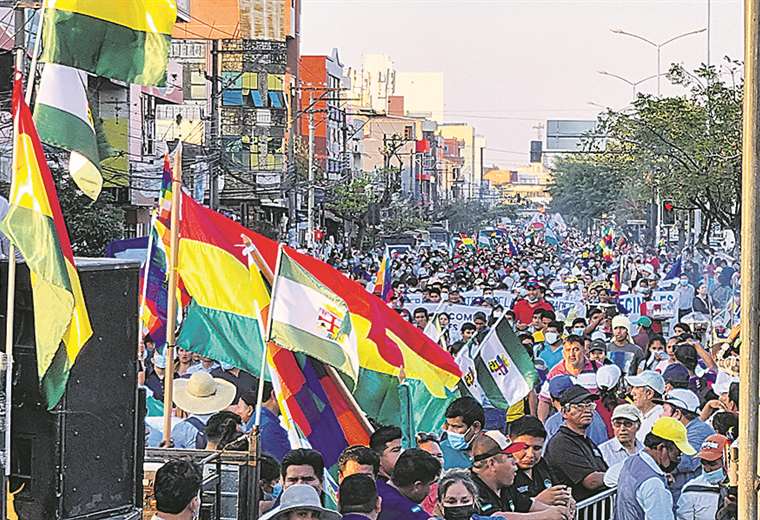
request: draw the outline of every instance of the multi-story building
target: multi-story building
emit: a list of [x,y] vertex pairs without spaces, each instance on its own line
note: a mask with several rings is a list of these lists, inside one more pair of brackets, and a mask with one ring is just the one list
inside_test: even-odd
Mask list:
[[395,79],[394,95],[404,97],[405,115],[412,117],[423,117],[440,123],[444,123],[444,77],[442,72],[396,72]]
[[464,198],[464,179],[462,175],[462,168],[464,165],[464,141],[454,138],[441,138],[442,146],[440,176],[439,182],[441,197],[443,200],[450,201],[459,200]]
[[314,157],[317,170],[323,173],[326,180],[339,180],[347,169],[345,141],[347,135],[345,102],[341,101],[347,97],[344,93],[348,80],[343,71],[343,65],[340,61],[337,49],[333,49],[331,55],[302,56],[300,63],[300,78],[301,92],[299,106],[299,130],[303,149],[308,149],[309,129],[309,113],[313,118]]
[[347,72],[351,87],[350,94],[352,106],[357,108],[371,110],[382,114],[387,111],[389,96],[394,95],[396,73],[394,63],[389,56],[381,54],[365,54],[360,67],[348,67]]
[[544,163],[540,151],[539,140],[532,143],[532,149],[538,148],[538,153],[531,153],[531,163],[514,169],[506,170],[495,167],[489,168],[484,177],[494,187],[499,189],[503,201],[513,203],[527,202],[537,204],[547,204],[550,200],[549,187],[553,180],[552,172]]
[[461,192],[462,197],[466,199],[478,199],[481,195],[481,187],[483,164],[483,150],[486,144],[484,136],[476,135],[474,127],[465,123],[446,123],[439,126],[439,132],[442,137],[446,139],[456,139],[464,143],[462,154],[464,161],[460,171],[462,181]]

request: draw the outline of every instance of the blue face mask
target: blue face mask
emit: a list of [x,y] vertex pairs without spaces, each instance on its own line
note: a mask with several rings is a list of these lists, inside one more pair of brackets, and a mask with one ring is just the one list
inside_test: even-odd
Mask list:
[[221,361],[220,360],[220,365],[222,369],[222,370],[226,371],[231,369],[235,367],[234,366],[228,363]]
[[470,443],[465,438],[470,429],[470,427],[464,434],[448,431],[446,432],[448,440],[450,445],[453,449],[462,451],[467,449]]
[[712,484],[718,484],[724,481],[726,477],[724,468],[722,467],[718,469],[710,472],[704,472],[703,470],[703,475],[706,481]]

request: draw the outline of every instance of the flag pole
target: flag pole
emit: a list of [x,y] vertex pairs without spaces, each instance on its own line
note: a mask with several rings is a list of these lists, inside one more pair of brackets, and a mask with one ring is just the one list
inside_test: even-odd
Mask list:
[[170,223],[170,244],[168,272],[167,307],[167,321],[166,330],[167,342],[165,350],[166,368],[164,382],[163,441],[167,448],[170,440],[172,423],[171,419],[173,400],[174,354],[176,335],[176,326],[177,304],[176,296],[177,282],[177,275],[176,270],[177,266],[179,229],[179,221],[182,169],[182,142],[179,140],[175,153],[172,175],[172,201]]
[[38,58],[40,51],[42,35],[42,31],[47,1],[43,1],[39,11],[39,20],[37,33],[35,39],[29,73],[27,81],[27,87],[25,99],[26,103],[30,105],[35,83],[36,75],[36,69],[38,62]]
[[257,325],[261,341],[262,356],[261,361],[257,393],[256,407],[254,411],[254,424],[249,436],[249,442],[248,465],[251,470],[250,474],[251,480],[249,483],[248,491],[250,518],[258,518],[259,514],[259,510],[260,490],[259,490],[261,449],[260,434],[261,412],[263,402],[264,384],[267,359],[267,343],[265,337],[266,332],[262,329],[263,321],[262,315],[259,307],[258,302],[254,301],[254,306]]
[[[9,239],[7,282],[5,348],[0,368],[4,373],[4,387],[3,398],[4,402],[2,422],[3,431],[2,448],[2,483],[1,513],[4,520],[7,514],[11,453],[12,383],[15,297],[16,275],[16,256],[15,245]],[[17,163],[17,149],[16,138],[18,134],[18,114],[15,114],[13,120],[12,175],[14,174]],[[14,75],[20,74],[23,66],[24,54],[24,48],[16,48]]]

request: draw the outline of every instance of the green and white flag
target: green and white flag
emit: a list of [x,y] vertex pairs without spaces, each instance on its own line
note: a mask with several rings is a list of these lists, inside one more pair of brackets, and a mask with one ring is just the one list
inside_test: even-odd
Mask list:
[[274,282],[270,307],[270,340],[286,349],[304,353],[339,370],[348,376],[356,384],[359,372],[359,365],[357,339],[351,323],[351,318],[347,304],[333,292],[314,277],[296,261],[294,261],[281,246],[277,271]]
[[41,140],[45,143],[71,152],[69,166],[71,176],[81,190],[94,201],[98,197],[103,184],[96,135],[87,97],[87,74],[81,70],[48,62],[43,69],[34,111],[34,121]]
[[471,342],[460,350],[456,360],[462,372],[462,387],[478,401],[499,408],[505,409],[524,399],[538,382],[538,376],[532,360],[512,330],[508,321],[502,318],[494,326],[478,346]]

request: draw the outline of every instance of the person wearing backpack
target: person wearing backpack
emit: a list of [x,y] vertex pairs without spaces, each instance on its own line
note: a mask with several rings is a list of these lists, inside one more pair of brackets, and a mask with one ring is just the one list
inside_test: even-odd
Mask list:
[[204,430],[209,418],[214,414],[228,407],[233,403],[236,393],[236,388],[234,384],[219,378],[215,378],[205,372],[196,372],[186,379],[175,379],[173,396],[176,406],[189,414],[185,419],[173,427],[171,434],[173,447],[183,449],[206,449],[207,439]]

